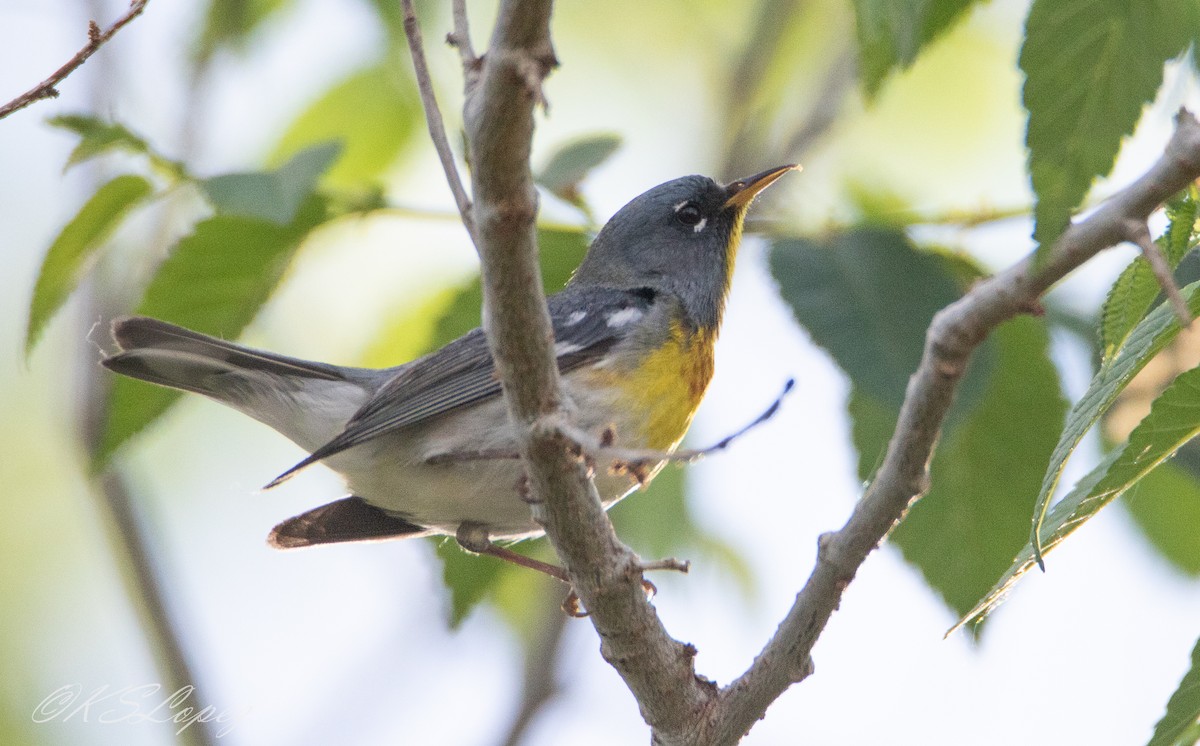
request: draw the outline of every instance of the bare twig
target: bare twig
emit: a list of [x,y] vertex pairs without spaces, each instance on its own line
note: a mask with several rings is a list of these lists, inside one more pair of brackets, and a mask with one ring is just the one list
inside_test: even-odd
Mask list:
[[94,53],[107,42],[123,27],[143,12],[149,0],[133,0],[127,12],[119,18],[107,29],[102,31],[94,21],[89,22],[87,44],[66,63],[38,85],[0,107],[0,120],[40,100],[57,97],[59,93],[57,87],[61,82],[78,68]]
[[458,49],[465,76],[465,89],[470,90],[477,79],[480,67],[480,61],[473,48],[470,37],[468,17],[465,0],[453,0],[453,9],[454,31],[447,36],[447,42]]
[[447,138],[443,119],[438,106],[426,60],[419,26],[412,0],[402,0],[404,15],[404,27],[413,63],[416,78],[425,114],[428,130],[444,170],[447,182],[452,192],[464,226],[478,250],[479,242],[472,212],[472,204],[459,175],[453,152]]
[[1171,269],[1161,248],[1151,237],[1148,227],[1144,221],[1130,223],[1130,241],[1138,246],[1181,324],[1185,329],[1191,325],[1192,316],[1187,303],[1182,296]]
[[911,502],[927,490],[927,467],[943,421],[971,354],[999,324],[1035,306],[1040,296],[1053,284],[1104,249],[1127,240],[1134,220],[1142,225],[1160,204],[1200,176],[1200,125],[1189,112],[1180,111],[1175,132],[1163,156],[1145,175],[1110,199],[1085,220],[1070,227],[1035,266],[1031,257],[974,287],[964,297],[937,313],[929,329],[922,361],[910,383],[896,428],[880,470],[843,529],[820,537],[816,567],[774,636],[749,669],[721,693],[713,728],[704,743],[734,743],[762,717],[767,707],[789,686],[811,674],[810,651],[862,563],[904,513]]

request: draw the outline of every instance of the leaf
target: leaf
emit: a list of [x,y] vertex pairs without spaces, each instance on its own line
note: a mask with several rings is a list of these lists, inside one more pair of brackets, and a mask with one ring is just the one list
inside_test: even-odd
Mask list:
[[1164,62],[1186,51],[1200,11],[1193,0],[1158,0],[1136,3],[1125,0],[1034,0],[1026,22],[1026,32],[1019,63],[1026,77],[1022,98],[1029,115],[1026,137],[1032,185],[1037,196],[1035,237],[1041,252],[1051,245],[1068,225],[1072,211],[1082,202],[1095,177],[1109,173],[1123,137],[1131,133],[1145,105],[1153,100],[1162,81]]
[[321,175],[325,172],[337,157],[342,147],[337,143],[324,143],[299,152],[282,166],[273,171],[221,175],[202,180],[199,184],[219,214],[263,220],[283,226],[292,222],[305,199],[309,197]]
[[816,343],[829,352],[861,392],[897,410],[903,400],[908,380],[919,364],[928,324],[936,312],[959,297],[959,288],[940,258],[914,249],[902,232],[878,228],[856,228],[821,241],[800,238],[775,241],[770,253],[770,268],[780,287],[780,294]]
[[395,161],[402,148],[418,130],[421,111],[414,84],[390,58],[356,72],[334,85],[294,120],[276,146],[267,162],[277,165],[306,147],[333,140],[343,143],[342,154],[326,176],[326,183],[338,189],[361,189],[384,173]]
[[[1028,536],[1028,516],[1066,407],[1059,386],[1057,373],[1047,354],[1048,336],[1043,321],[1023,316],[1000,326],[994,334],[996,354],[986,385],[975,408],[953,428],[944,433],[930,465],[931,486],[926,495],[916,502],[889,538],[901,549],[905,559],[921,570],[927,582],[959,616],[971,607],[1007,567]],[[850,402],[854,441],[860,452],[860,478],[869,478],[891,435],[899,410],[883,407],[855,389]]]
[[[1104,360],[1111,359],[1124,343],[1129,333],[1144,316],[1160,293],[1160,287],[1149,265],[1143,257],[1137,256],[1123,271],[1109,292],[1101,312],[1101,345]],[[1170,267],[1176,268],[1194,244],[1192,240],[1196,221],[1200,214],[1194,186],[1180,197],[1171,201],[1166,210],[1169,221],[1167,230],[1157,241]]]
[[858,0],[854,0],[859,51],[859,60],[863,82],[869,98],[874,96],[890,72],[910,67],[924,48],[952,26],[978,0]]
[[289,5],[292,0],[209,0],[202,29],[197,38],[195,52],[196,59],[202,63],[224,48],[242,50],[251,35],[267,20]]
[[608,159],[620,147],[621,137],[615,134],[597,134],[575,140],[560,147],[535,177],[536,182],[557,196],[570,202],[576,202],[579,198],[578,187],[591,171]]
[[1200,738],[1200,641],[1198,641],[1192,652],[1191,666],[1168,701],[1165,714],[1157,724],[1148,746],[1178,746],[1195,744]]
[[25,356],[31,353],[46,324],[74,290],[88,270],[97,251],[131,210],[153,192],[151,184],[139,175],[121,175],[101,186],[57,236],[43,260],[31,301],[25,343]]
[[1125,504],[1143,534],[1156,550],[1179,571],[1194,577],[1200,577],[1200,537],[1195,529],[1200,523],[1200,482],[1179,464],[1183,451],[1196,447],[1198,441],[1193,441],[1176,453],[1176,459],[1162,463],[1142,478],[1126,495]]
[[[1093,378],[1087,391],[1071,410],[1042,483],[1035,507],[1031,540],[1037,560],[1041,564],[1041,531],[1050,501],[1056,489],[1066,462],[1089,430],[1112,405],[1136,373],[1153,357],[1175,338],[1181,329],[1169,305],[1163,302],[1141,321],[1129,334],[1126,342],[1114,358],[1104,364]],[[1192,283],[1180,291],[1194,315],[1200,311],[1200,283]]]
[[[1115,448],[1052,509],[1044,521],[1036,525],[1040,553],[1031,538],[999,581],[958,623],[954,629],[991,612],[1020,578],[1036,564],[1039,556],[1048,553],[1101,509],[1126,491],[1181,446],[1200,432],[1200,367],[1180,375],[1152,405],[1151,411],[1132,432],[1128,442]],[[1130,343],[1132,348],[1139,333],[1135,330]],[[1162,305],[1147,321],[1162,310]]]
[[436,542],[436,554],[442,562],[443,583],[450,591],[450,605],[446,622],[451,629],[457,629],[477,605],[484,599],[503,573],[508,569],[506,562],[493,558],[474,555],[461,548],[453,538],[434,537],[430,540]]
[[[171,321],[199,332],[225,338],[236,338],[276,287],[300,243],[311,230],[325,219],[325,204],[314,195],[304,202],[293,223],[283,226],[267,221],[219,214],[197,224],[192,234],[181,239],[151,282],[135,313]],[[101,466],[117,448],[160,416],[178,396],[178,392],[121,377],[114,377],[109,412],[93,461]]]
[[47,120],[49,125],[76,133],[82,139],[69,156],[66,164],[67,168],[114,149],[122,149],[132,153],[147,153],[149,148],[145,140],[135,134],[119,123],[107,122],[88,115],[60,115]]

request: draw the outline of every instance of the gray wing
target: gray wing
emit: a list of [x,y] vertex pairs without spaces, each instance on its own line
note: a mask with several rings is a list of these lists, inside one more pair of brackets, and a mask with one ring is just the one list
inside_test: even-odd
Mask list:
[[[311,464],[386,434],[499,395],[501,388],[483,330],[477,328],[435,352],[399,368],[393,377],[384,383],[348,422],[340,434],[267,485],[273,487]],[[557,348],[559,370],[564,373],[599,359],[624,337],[649,310],[658,295],[651,289],[569,288],[549,298],[549,307]]]

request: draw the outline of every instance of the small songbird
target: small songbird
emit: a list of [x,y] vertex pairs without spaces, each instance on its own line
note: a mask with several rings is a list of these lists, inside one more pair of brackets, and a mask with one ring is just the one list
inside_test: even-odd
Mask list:
[[[104,366],[126,376],[207,396],[269,425],[311,454],[267,486],[271,486],[319,460],[344,478],[352,495],[282,522],[270,533],[269,542],[279,548],[440,534],[454,536],[468,548],[513,559],[490,540],[517,540],[542,534],[521,494],[522,469],[493,361],[483,331],[478,328],[425,357],[388,369],[350,368],[292,358],[247,348],[143,316],[114,321],[111,333],[122,351],[101,361]],[[721,323],[746,213],[753,197],[794,167],[786,164],[723,186],[704,176],[685,176],[654,187],[619,210],[596,236],[569,284],[547,300],[565,393],[574,402],[579,430],[614,433],[623,447],[671,452],[683,438],[713,374],[715,340]],[[660,462],[636,473],[598,470],[594,481],[606,509],[662,467]]]

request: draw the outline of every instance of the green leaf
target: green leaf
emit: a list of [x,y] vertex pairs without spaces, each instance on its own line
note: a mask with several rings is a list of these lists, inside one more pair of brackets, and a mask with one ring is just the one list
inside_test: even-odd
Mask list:
[[875,228],[856,228],[822,241],[800,238],[775,241],[770,253],[770,265],[783,297],[816,343],[829,352],[861,392],[897,410],[903,400],[908,380],[919,364],[929,322],[937,311],[959,298],[959,288],[940,258],[914,249],[902,232]]
[[[1047,354],[1048,336],[1043,321],[1023,316],[1001,326],[994,334],[997,354],[979,403],[958,425],[944,433],[930,466],[931,488],[911,509],[889,538],[900,548],[906,560],[920,569],[928,583],[958,615],[966,612],[1006,568],[1028,537],[1028,516],[1066,407],[1059,388],[1058,375]],[[866,480],[881,456],[894,427],[899,410],[883,406],[856,390],[850,400],[854,441],[860,452],[860,476]]]
[[1164,62],[1186,51],[1199,14],[1195,0],[1157,0],[1132,4],[1126,0],[1035,0],[1027,18],[1025,39],[1020,57],[1020,68],[1026,75],[1022,100],[1029,113],[1026,142],[1029,152],[1029,170],[1037,199],[1035,237],[1041,251],[1051,245],[1068,225],[1072,211],[1081,203],[1095,178],[1110,171],[1123,137],[1131,133],[1145,105],[1153,100],[1162,81]]
[[25,355],[30,354],[46,324],[74,290],[88,270],[97,251],[131,210],[153,192],[151,184],[139,175],[121,175],[101,186],[57,236],[43,260],[31,301],[25,343]]
[[854,0],[856,15],[861,74],[868,97],[874,96],[889,73],[910,66],[924,48],[952,26],[978,0],[858,0]]
[[575,202],[579,200],[578,187],[591,171],[608,159],[620,147],[621,139],[617,134],[598,134],[576,140],[566,144],[559,148],[535,177],[536,182],[557,196],[570,202]]
[[[151,282],[135,313],[171,321],[202,333],[233,339],[249,324],[282,277],[295,252],[306,235],[326,218],[325,203],[314,195],[304,203],[291,224],[282,226],[268,221],[219,214],[197,224],[192,234],[181,239]],[[118,447],[161,415],[178,396],[178,392],[121,377],[114,377],[108,417],[93,461],[101,466]]]
[[47,120],[49,125],[73,132],[81,138],[80,142],[72,152],[67,161],[67,168],[114,149],[121,149],[134,153],[144,153],[148,151],[148,146],[145,140],[130,131],[119,123],[107,122],[88,115],[60,115]]
[[282,166],[273,171],[221,175],[202,180],[200,185],[219,214],[264,220],[283,226],[292,222],[305,199],[309,197],[320,177],[336,159],[342,147],[337,143],[324,143],[299,152]]
[[1200,537],[1195,529],[1200,523],[1200,482],[1188,471],[1180,466],[1179,462],[1184,451],[1195,447],[1198,441],[1192,441],[1177,454],[1175,459],[1162,463],[1142,478],[1126,495],[1125,504],[1143,534],[1159,553],[1179,571],[1194,577],[1200,577]]
[[341,156],[326,176],[326,182],[333,187],[343,189],[362,189],[386,171],[396,160],[402,148],[418,130],[421,110],[414,85],[400,66],[388,58],[353,74],[334,85],[297,117],[276,146],[268,162],[274,164],[281,163],[298,151],[329,140],[340,141],[344,147]]
[[[1137,256],[1122,272],[1108,294],[1101,313],[1101,345],[1104,359],[1109,361],[1125,342],[1131,330],[1144,316],[1160,293],[1160,287],[1149,265],[1143,257]],[[1166,211],[1169,221],[1167,230],[1157,241],[1170,267],[1176,268],[1193,245],[1192,237],[1196,220],[1200,215],[1194,186],[1182,195],[1168,203]]]
[[196,59],[203,62],[223,48],[242,50],[251,35],[268,19],[290,4],[293,0],[209,0],[202,30],[197,38],[195,54]]
[[450,591],[450,606],[447,619],[448,626],[452,629],[457,629],[479,602],[483,601],[503,573],[507,570],[506,563],[494,558],[477,556],[463,550],[453,538],[434,537],[430,540],[436,542],[436,554],[442,562],[443,582]]
[[[1019,579],[1035,565],[1040,557],[1049,552],[1100,510],[1131,487],[1200,431],[1200,367],[1180,375],[1152,405],[1151,411],[1133,431],[1128,442],[1114,449],[1060,501],[1050,510],[1044,521],[1035,524],[1037,546],[1031,538],[1002,577],[980,601],[962,617],[954,629],[981,618],[992,611]],[[1134,330],[1128,349],[1137,343],[1138,332]],[[1164,307],[1160,306],[1146,321],[1150,320]],[[1074,409],[1068,421],[1068,430],[1075,413]]]
[[1170,698],[1164,716],[1157,724],[1148,746],[1189,746],[1200,740],[1200,640],[1192,651],[1191,666]]
[[[1129,333],[1126,343],[1112,359],[1101,366],[1083,397],[1072,408],[1053,454],[1035,505],[1031,538],[1036,559],[1041,564],[1042,549],[1041,544],[1043,523],[1046,519],[1049,503],[1056,489],[1066,462],[1089,430],[1113,404],[1132,378],[1153,357],[1175,338],[1181,329],[1171,308],[1163,302]],[[1181,292],[1193,314],[1200,312],[1200,282],[1185,286]]]

